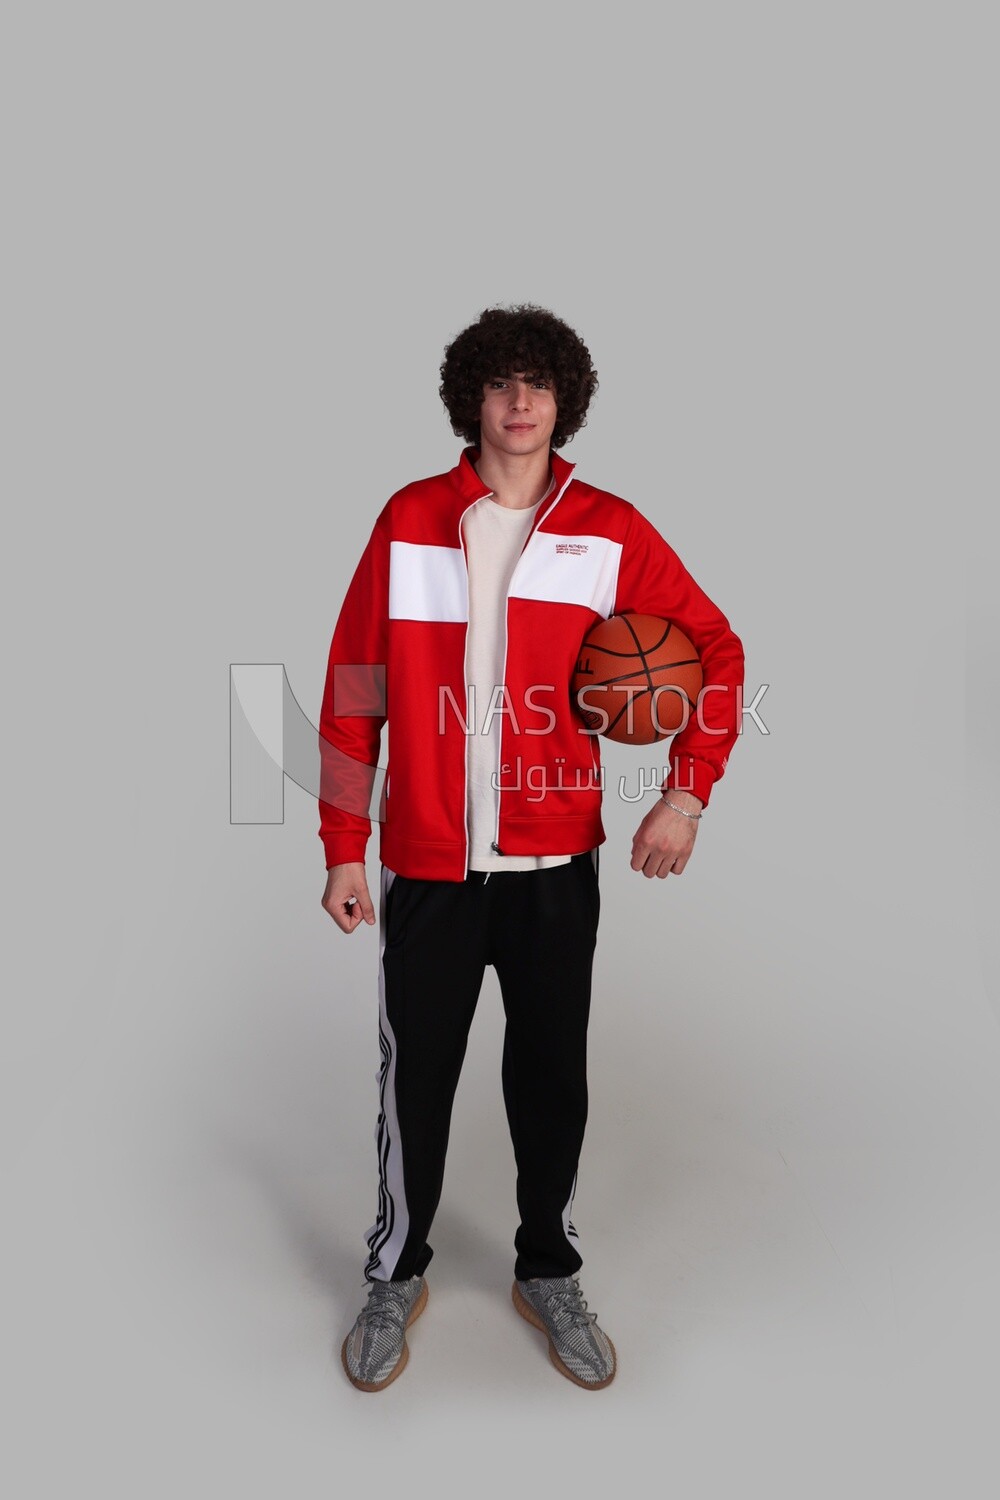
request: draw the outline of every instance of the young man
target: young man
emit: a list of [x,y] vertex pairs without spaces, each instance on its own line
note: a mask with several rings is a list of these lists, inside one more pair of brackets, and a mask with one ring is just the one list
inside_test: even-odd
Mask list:
[[579,1237],[570,1217],[587,1112],[586,1041],[599,906],[597,847],[603,842],[599,746],[571,700],[569,684],[583,637],[597,619],[624,612],[652,614],[677,623],[698,649],[706,682],[700,711],[671,742],[669,776],[632,840],[631,869],[651,879],[682,873],[690,856],[702,810],[736,740],[744,663],[740,641],[658,532],[629,502],[580,480],[558,450],[582,427],[597,381],[588,350],[573,330],[547,310],[529,306],[487,310],[446,349],[440,391],[454,430],[468,444],[451,471],[407,485],[385,504],[350,585],[333,638],[320,720],[322,768],[320,830],[329,871],[322,905],[345,934],[376,919],[363,865],[382,727],[389,725],[389,760],[380,831],[378,1214],[367,1235],[369,1297],[341,1349],[345,1371],[362,1391],[381,1390],[400,1374],[408,1359],[405,1330],[427,1304],[428,1236],[441,1192],[453,1101],[486,965],[496,968],[506,1019],[501,1082],[518,1172],[513,1299],[516,1310],[545,1334],[559,1372],[586,1389],[604,1388],[616,1374],[616,1351],[581,1294]]

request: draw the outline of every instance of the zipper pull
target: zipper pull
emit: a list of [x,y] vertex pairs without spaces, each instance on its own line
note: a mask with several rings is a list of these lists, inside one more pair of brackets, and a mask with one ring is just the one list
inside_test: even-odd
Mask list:
[[499,855],[502,855],[502,851],[499,846],[497,842],[491,842],[491,849]]

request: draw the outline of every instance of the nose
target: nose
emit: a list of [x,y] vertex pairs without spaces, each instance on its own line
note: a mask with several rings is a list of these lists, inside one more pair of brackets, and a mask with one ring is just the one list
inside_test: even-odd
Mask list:
[[523,381],[516,381],[512,387],[510,404],[513,410],[527,410],[531,403],[531,394],[529,385]]

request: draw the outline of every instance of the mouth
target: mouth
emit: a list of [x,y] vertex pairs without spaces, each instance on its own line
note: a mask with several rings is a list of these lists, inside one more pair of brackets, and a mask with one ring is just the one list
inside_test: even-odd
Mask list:
[[535,424],[529,423],[511,423],[505,425],[505,430],[512,432],[524,432],[534,430]]

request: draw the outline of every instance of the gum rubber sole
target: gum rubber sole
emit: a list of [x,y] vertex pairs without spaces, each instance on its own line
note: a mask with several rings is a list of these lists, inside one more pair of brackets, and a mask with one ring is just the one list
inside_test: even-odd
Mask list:
[[592,1390],[602,1389],[609,1385],[617,1373],[617,1354],[613,1342],[608,1338],[614,1359],[614,1367],[609,1375],[600,1381],[588,1382],[581,1379],[564,1364],[558,1353],[545,1325],[535,1310],[523,1297],[515,1280],[512,1286],[512,1299],[515,1307],[522,1317],[546,1336],[550,1359],[558,1371],[575,1384],[585,1389]]
[[[348,1333],[343,1343],[341,1353],[343,1367],[350,1381],[357,1389],[367,1392],[377,1392],[383,1390],[401,1374],[408,1364],[409,1351],[405,1336],[400,1357],[387,1377],[380,1382],[365,1382],[355,1377],[348,1366],[347,1355],[347,1346],[352,1334]],[[415,1303],[407,1320],[407,1329],[411,1326],[424,1310],[428,1300],[428,1287],[425,1280],[423,1288]]]

